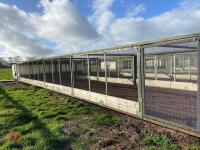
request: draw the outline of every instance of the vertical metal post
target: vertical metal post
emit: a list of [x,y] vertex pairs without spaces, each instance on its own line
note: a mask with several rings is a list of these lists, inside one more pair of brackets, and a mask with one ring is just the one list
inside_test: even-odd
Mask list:
[[21,77],[20,72],[20,62],[18,65],[18,78],[20,78]]
[[117,67],[118,79],[120,76],[120,58],[118,49],[117,48],[118,56],[117,63]]
[[176,82],[176,55],[175,52],[173,58],[174,56],[174,82]]
[[85,71],[84,66],[85,68],[84,61],[85,60],[82,60],[82,75],[85,75]]
[[144,76],[145,78],[144,71],[144,48],[138,47],[137,50],[137,68],[138,84],[138,93],[139,109],[138,116],[141,117],[143,117],[145,112],[144,110],[144,106],[145,92],[145,81]]
[[[63,72],[65,72],[66,71],[67,74],[67,64],[64,62],[64,69]],[[65,70],[66,69],[66,70]]]
[[21,72],[22,69],[21,68],[22,64],[20,64],[19,67],[19,76],[22,77],[21,74],[22,76],[22,70]]
[[58,67],[59,71],[59,80],[60,86],[62,84],[61,73],[61,68],[60,59],[58,57],[58,65],[59,69]]
[[107,63],[106,52],[104,52],[104,63],[105,77],[105,91],[107,96],[108,92],[108,89],[107,86],[108,88],[107,83]]
[[31,62],[30,63],[31,75],[31,79],[34,78],[33,73],[33,66]]
[[197,58],[197,77],[198,75],[197,80],[198,78],[197,83],[198,87],[197,96],[197,130],[200,131],[200,36],[198,39],[198,43]]
[[91,87],[90,74],[90,62],[89,55],[87,55],[87,59],[88,73],[88,90],[91,91]]
[[72,64],[73,76],[72,80],[73,79],[72,81],[73,85],[74,88],[74,83],[76,76],[76,71],[75,73],[76,69],[75,71],[76,61],[74,61],[76,60],[72,61]]
[[136,85],[136,81],[135,72],[135,59],[133,55],[132,58],[132,65],[131,63],[132,68],[130,69],[132,69],[132,73],[133,85]]
[[27,70],[25,64],[24,67],[24,73],[23,77],[26,78],[26,72]]
[[19,64],[19,77],[21,77],[21,64]]
[[117,63],[117,75],[119,79],[120,76],[120,56],[118,56]]
[[29,63],[27,61],[27,65],[28,75],[29,80],[30,78],[30,70]]
[[174,56],[170,55],[170,75],[172,78],[173,74],[173,57]]
[[17,76],[17,80],[19,80],[19,73],[20,75],[19,70],[19,62],[17,62],[16,65]]
[[43,74],[43,81],[46,82],[46,78],[45,67],[45,60],[42,60],[42,64]]
[[96,62],[96,68],[97,70],[96,69],[97,73],[97,79],[99,82],[99,59],[97,57]]
[[191,60],[189,56],[188,55],[189,67],[189,78],[191,81]]
[[32,63],[32,67],[34,80],[35,80],[35,66],[33,62]]
[[31,80],[32,78],[32,67],[31,62],[27,64],[30,64],[27,66],[29,66],[30,78]]
[[108,58],[107,62],[108,66],[107,69],[108,75],[110,78],[110,60]]
[[154,59],[154,72],[155,80],[157,80],[157,76],[158,72],[157,69],[158,65],[157,56],[155,54]]
[[73,66],[72,55],[70,58],[70,65],[71,79],[71,87],[73,93],[74,82],[73,81]]
[[40,65],[38,61],[38,80],[40,80]]
[[54,83],[54,71],[53,60],[51,58],[51,65],[52,77],[52,83]]

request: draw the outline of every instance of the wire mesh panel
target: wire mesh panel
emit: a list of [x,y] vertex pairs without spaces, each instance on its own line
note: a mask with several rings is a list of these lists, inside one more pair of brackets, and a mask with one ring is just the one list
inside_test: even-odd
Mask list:
[[185,53],[174,53],[155,55],[146,55],[144,65],[145,63],[145,91],[144,112],[145,116],[160,120],[166,122],[166,121],[173,124],[195,128],[197,127],[197,57],[196,53],[190,52]]
[[176,59],[176,80],[185,81],[191,81],[196,82],[197,80],[197,53],[195,52],[196,53],[191,53],[183,54],[185,53],[177,54],[175,55]]

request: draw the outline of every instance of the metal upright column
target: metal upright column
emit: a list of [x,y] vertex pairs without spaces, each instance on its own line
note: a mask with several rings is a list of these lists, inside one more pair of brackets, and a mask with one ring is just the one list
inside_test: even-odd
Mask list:
[[107,62],[109,67],[107,69],[108,75],[110,79],[110,60],[108,58]]
[[138,95],[139,109],[138,116],[142,118],[143,117],[145,112],[144,109],[144,105],[145,91],[144,93],[145,89],[145,81],[144,76],[145,78],[144,71],[144,48],[138,47],[137,50],[137,68],[138,84]]
[[71,82],[70,80],[71,84],[71,89],[73,93],[73,85],[74,87],[73,82],[73,66],[72,55],[70,58],[70,66],[71,78]]
[[104,63],[105,77],[105,91],[107,96],[108,92],[108,89],[107,86],[108,88],[107,83],[107,63],[106,52],[104,52]]
[[158,72],[157,70],[158,66],[157,56],[155,54],[154,61],[154,72],[155,80],[157,80],[157,76]]
[[21,77],[22,74],[22,70],[21,72],[22,69],[21,68],[22,64],[19,64],[19,74],[21,78],[22,76]]
[[17,79],[18,81],[20,76],[18,75],[20,75],[19,68],[19,62],[17,62],[16,65],[17,77]]
[[51,65],[52,77],[52,83],[54,83],[54,71],[53,60],[51,58]]
[[197,83],[198,87],[197,96],[197,130],[200,131],[200,38],[199,36],[197,43],[198,42],[197,58],[198,63],[197,61],[197,76],[198,74],[197,80],[198,78]]
[[174,82],[176,82],[176,54],[174,52]]
[[46,82],[46,78],[45,67],[45,60],[42,60],[42,64],[43,74],[43,81]]
[[27,64],[28,76],[30,80],[30,70],[29,63],[27,61]]
[[62,82],[61,73],[61,68],[60,59],[58,57],[58,63],[59,67],[58,65],[59,69],[58,67],[59,71],[59,82],[61,86]]
[[40,80],[40,65],[38,61],[37,65],[38,63],[38,80]]
[[120,76],[120,58],[118,49],[117,48],[118,56],[117,63],[117,67],[118,79]]
[[189,67],[189,78],[191,81],[191,60],[189,56],[188,55]]
[[34,78],[35,81],[35,74],[34,67],[34,63],[32,61],[32,71]]
[[170,75],[171,79],[173,75],[173,57],[174,56],[170,55]]
[[84,66],[85,68],[84,61],[84,60],[81,61],[82,65],[82,75],[85,75],[85,71]]
[[30,75],[30,79],[32,79],[33,72],[32,69],[32,65],[30,61],[29,65]]
[[89,55],[87,55],[87,59],[88,69],[88,85],[89,91],[91,91],[91,87],[90,74],[90,62]]
[[133,85],[136,85],[136,81],[135,72],[135,58],[134,57],[136,56],[132,56],[132,65],[130,66],[132,66],[131,70],[132,68],[132,73]]
[[24,79],[25,77],[26,71],[25,73],[26,69],[25,71],[25,65],[23,65],[23,75]]
[[33,78],[34,80],[33,68],[32,62],[30,62],[31,72],[31,80]]
[[96,69],[97,73],[97,79],[99,82],[99,59],[96,59],[96,67],[97,71]]

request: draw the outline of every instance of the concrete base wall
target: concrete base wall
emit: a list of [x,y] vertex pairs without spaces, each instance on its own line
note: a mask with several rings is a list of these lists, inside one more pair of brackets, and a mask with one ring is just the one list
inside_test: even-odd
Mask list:
[[81,99],[105,107],[121,112],[132,115],[137,115],[137,114],[139,110],[139,103],[134,101],[129,100],[115,97],[97,93],[79,89],[75,88],[71,89],[73,88],[65,86],[49,83],[47,83],[42,81],[32,80],[24,78],[19,78],[19,81],[22,82],[37,86],[50,90],[63,94]]
[[177,82],[169,81],[153,80],[145,80],[145,86],[156,87],[164,88],[168,88],[178,90],[194,91],[198,92],[197,91],[198,88],[196,83],[186,82]]

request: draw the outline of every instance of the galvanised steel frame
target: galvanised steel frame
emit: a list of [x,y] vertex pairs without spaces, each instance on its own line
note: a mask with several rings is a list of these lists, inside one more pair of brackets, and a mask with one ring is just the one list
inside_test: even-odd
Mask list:
[[[28,74],[28,78],[30,78],[30,71],[34,75],[34,79],[36,79],[33,69],[33,64],[42,65],[42,71],[40,66],[38,67],[39,71],[38,76],[37,74],[39,80],[41,71],[43,75],[43,81],[46,82],[45,63],[48,62],[51,64],[52,76],[52,80],[54,84],[54,72],[53,61],[57,60],[59,71],[59,81],[61,85],[61,72],[60,74],[61,67],[60,62],[63,58],[69,62],[70,70],[71,85],[71,89],[73,92],[74,82],[74,78],[75,64],[75,60],[82,60],[87,62],[88,82],[89,88],[88,86],[88,91],[92,90],[91,89],[90,68],[90,60],[96,60],[101,59],[106,63],[108,57],[123,57],[121,56],[128,57],[137,57],[137,69],[136,69],[136,65],[133,60],[132,70],[137,70],[137,76],[137,77],[133,74],[134,84],[136,84],[136,77],[137,79],[139,108],[138,117],[147,121],[162,125],[166,127],[181,131],[186,133],[200,137],[200,58],[200,32],[192,34],[167,38],[160,40],[150,41],[114,47],[87,51],[83,50],[80,52],[65,55],[56,57],[52,57],[39,59],[31,61],[27,61],[16,64],[17,75],[17,79],[19,79],[21,75],[20,72],[21,67],[26,66],[31,66],[26,71]],[[197,83],[198,87],[197,96],[198,97],[197,104],[197,129],[190,129],[171,123],[149,118],[145,116],[144,108],[145,92],[145,70],[144,63],[145,55],[152,55],[156,54],[155,52],[145,53],[146,48],[154,48],[152,47],[174,48],[183,49],[185,50],[180,52],[197,52],[198,56],[198,79]],[[107,71],[108,70],[107,65],[105,65],[104,69],[105,75],[105,94],[107,95],[108,78]],[[191,46],[179,45],[182,43],[186,43],[189,42],[198,42],[197,46]],[[129,53],[126,52],[130,49],[133,49],[137,52]],[[177,52],[172,52],[174,55],[174,60],[175,60]],[[158,54],[169,53],[167,52],[162,52]],[[123,53],[114,53],[119,51]],[[174,77],[174,83],[176,80]]]

